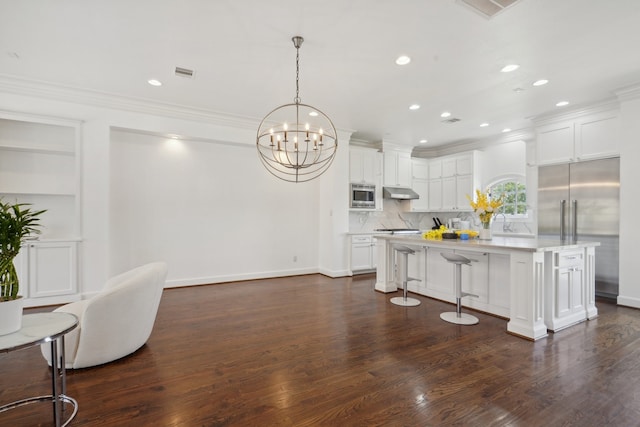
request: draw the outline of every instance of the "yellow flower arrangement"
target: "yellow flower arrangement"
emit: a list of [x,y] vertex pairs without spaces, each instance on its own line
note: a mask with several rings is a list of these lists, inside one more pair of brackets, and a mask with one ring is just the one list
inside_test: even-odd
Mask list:
[[[441,224],[440,228],[433,230],[429,230],[422,233],[423,239],[432,240],[441,240],[443,233],[449,232],[448,228]],[[476,237],[479,233],[474,230],[457,230],[455,232],[459,238],[462,233],[468,234],[470,238]]]
[[491,219],[496,210],[503,205],[502,196],[498,199],[491,200],[488,191],[484,193],[477,189],[476,190],[476,202],[468,195],[467,195],[470,205],[478,216],[483,225],[483,228],[489,228]]

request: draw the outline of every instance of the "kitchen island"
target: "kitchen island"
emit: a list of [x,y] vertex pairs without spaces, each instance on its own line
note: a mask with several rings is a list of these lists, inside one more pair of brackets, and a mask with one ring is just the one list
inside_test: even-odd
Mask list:
[[509,319],[507,326],[507,332],[529,339],[535,340],[545,337],[548,330],[556,331],[597,316],[597,309],[595,305],[595,249],[599,242],[570,242],[524,238],[495,237],[490,240],[471,239],[467,240],[435,240],[425,239],[420,235],[391,235],[377,235],[377,274],[375,290],[386,293],[395,291],[402,286],[395,276],[395,245],[408,246],[417,252],[409,260],[409,276],[419,281],[409,281],[409,291],[454,303],[453,265],[446,263],[441,252],[455,252],[472,259],[471,267],[463,266],[463,291],[478,295],[478,298],[464,297],[462,305]]

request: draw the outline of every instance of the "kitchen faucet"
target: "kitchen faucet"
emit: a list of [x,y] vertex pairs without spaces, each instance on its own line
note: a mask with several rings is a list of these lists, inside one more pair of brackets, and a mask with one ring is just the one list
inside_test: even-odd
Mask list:
[[503,218],[502,232],[510,232],[512,231],[510,225],[507,224],[506,216],[503,212],[496,214],[495,216],[496,220],[498,216],[502,216]]

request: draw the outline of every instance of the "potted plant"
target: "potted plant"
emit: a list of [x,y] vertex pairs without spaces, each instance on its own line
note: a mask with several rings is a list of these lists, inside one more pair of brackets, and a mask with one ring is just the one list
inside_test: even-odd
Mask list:
[[17,203],[13,204],[5,203],[0,198],[0,336],[17,331],[21,328],[23,301],[22,297],[18,295],[19,289],[19,282],[13,261],[18,254],[24,241],[31,235],[40,233],[39,217],[45,210],[35,211],[29,208],[30,204],[24,203]]

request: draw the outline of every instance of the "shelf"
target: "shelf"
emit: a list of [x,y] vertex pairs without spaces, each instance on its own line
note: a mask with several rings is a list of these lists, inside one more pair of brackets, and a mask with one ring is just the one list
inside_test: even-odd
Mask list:
[[19,146],[0,143],[0,150],[12,151],[19,152],[24,152],[40,154],[61,155],[74,157],[76,152],[72,149],[62,148],[54,148],[32,147]]
[[16,196],[14,195],[37,196],[61,196],[74,197],[76,196],[75,192],[58,192],[36,191],[12,190],[6,191],[0,188],[0,196],[7,195],[11,195]]

